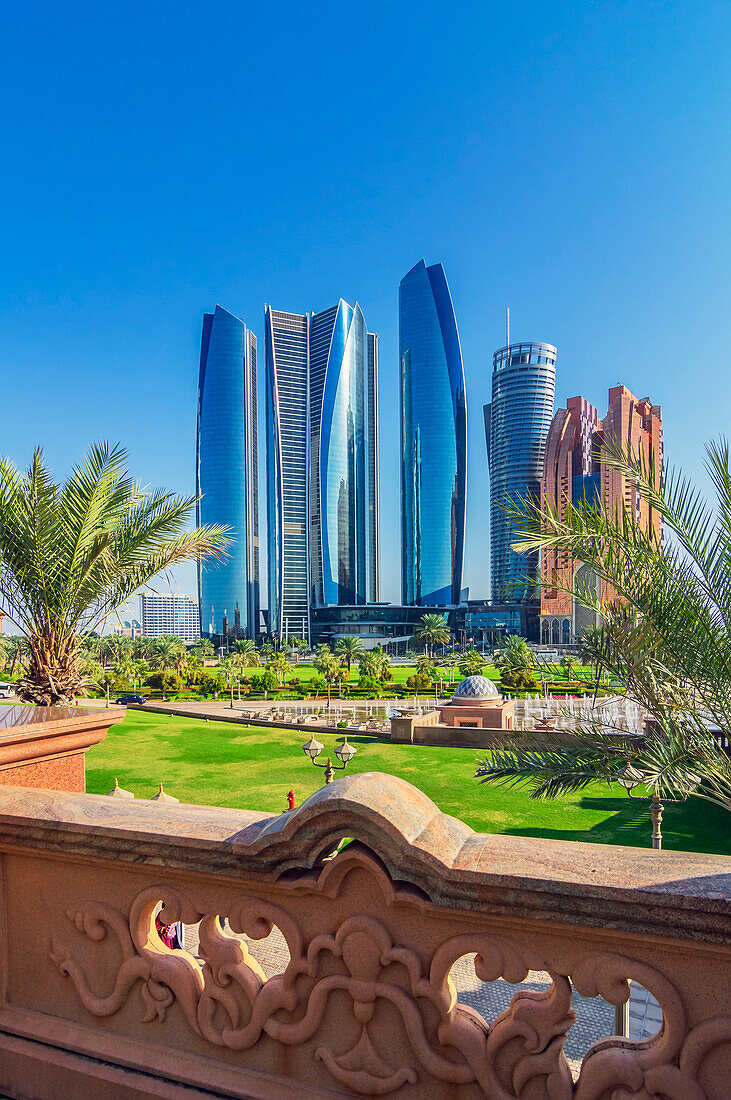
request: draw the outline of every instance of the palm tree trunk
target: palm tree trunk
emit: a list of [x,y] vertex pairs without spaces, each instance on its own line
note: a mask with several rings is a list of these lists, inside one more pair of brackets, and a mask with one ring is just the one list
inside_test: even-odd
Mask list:
[[71,703],[80,684],[77,660],[78,641],[73,635],[59,636],[58,632],[52,629],[45,634],[32,636],[28,639],[29,649],[28,675],[18,682],[17,693],[23,701],[43,706],[66,705]]

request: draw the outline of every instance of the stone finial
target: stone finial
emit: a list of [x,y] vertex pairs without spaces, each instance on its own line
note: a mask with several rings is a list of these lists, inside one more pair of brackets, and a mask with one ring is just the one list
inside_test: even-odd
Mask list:
[[169,803],[179,803],[179,799],[166,793],[163,788],[163,783],[160,781],[158,793],[150,800],[155,801]]
[[119,786],[118,779],[115,775],[113,788],[107,793],[109,797],[112,797],[124,799],[134,799],[134,794],[130,791],[126,790]]

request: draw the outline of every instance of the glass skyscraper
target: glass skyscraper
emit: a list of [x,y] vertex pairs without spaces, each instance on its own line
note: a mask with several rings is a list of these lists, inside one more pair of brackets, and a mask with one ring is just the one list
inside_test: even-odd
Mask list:
[[464,371],[455,314],[443,266],[438,264],[427,267],[422,259],[400,282],[401,477],[402,539],[402,599],[404,604],[458,604],[461,594],[464,548],[466,489],[466,403]]
[[259,573],[257,381],[256,338],[242,321],[217,305],[214,314],[204,314],[200,358],[197,416],[196,490],[201,499],[197,506],[198,524],[216,523],[228,525],[232,530],[233,542],[224,561],[199,564],[198,579],[201,631],[205,635],[222,633],[224,616],[231,623],[240,621],[242,632],[254,638],[259,630]]
[[486,439],[490,477],[490,543],[491,589],[493,601],[514,600],[521,601],[534,598],[533,583],[538,573],[538,552],[528,555],[516,553],[511,547],[515,539],[515,523],[504,514],[503,507],[518,497],[539,500],[547,436],[553,416],[554,402],[556,347],[547,343],[531,342],[511,344],[493,353],[492,403],[484,406]]
[[269,576],[271,630],[280,637],[298,633],[309,638],[309,608],[370,602],[378,598],[378,543],[377,337],[367,332],[362,310],[343,301],[318,314],[288,314],[266,307],[267,431],[267,490],[270,549]]
[[277,636],[290,633],[309,638],[309,610],[308,469],[309,447],[308,437],[309,317],[305,315],[286,313],[265,307],[266,433],[269,611],[271,633]]

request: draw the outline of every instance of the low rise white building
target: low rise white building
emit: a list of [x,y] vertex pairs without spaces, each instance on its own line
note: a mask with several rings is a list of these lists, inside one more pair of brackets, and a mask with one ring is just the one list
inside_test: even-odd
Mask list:
[[159,637],[163,635],[174,635],[186,642],[194,642],[200,638],[200,616],[198,603],[186,595],[168,593],[164,594],[140,594],[140,618],[142,634],[148,637]]

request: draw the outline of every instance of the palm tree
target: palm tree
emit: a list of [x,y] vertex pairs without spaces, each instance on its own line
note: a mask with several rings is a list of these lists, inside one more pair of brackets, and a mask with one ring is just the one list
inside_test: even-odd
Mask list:
[[471,648],[459,658],[458,665],[461,675],[465,677],[483,675],[485,664],[485,660],[483,656],[478,650]]
[[154,651],[155,639],[149,637],[144,635],[140,635],[132,641],[132,654],[135,659],[149,660],[152,656]]
[[536,662],[535,657],[525,638],[518,635],[506,635],[500,642],[493,659],[496,667],[512,671],[521,671],[534,669]]
[[131,661],[130,668],[130,674],[133,686],[133,690],[137,691],[137,685],[141,684],[150,671],[150,667],[147,661],[142,659],[136,659]]
[[427,648],[429,655],[433,657],[433,650],[436,645],[447,645],[450,639],[450,632],[443,616],[435,613],[428,613],[421,616],[419,628],[416,632],[415,636],[417,640],[423,642]]
[[128,639],[121,635],[109,634],[100,639],[97,651],[101,657],[103,665],[118,663],[124,655],[130,652],[132,644],[131,639]]
[[176,667],[185,651],[183,644],[177,637],[167,635],[154,639],[151,649],[151,663],[154,668],[166,672],[170,669]]
[[327,657],[322,657],[321,673],[327,685],[328,693],[328,705],[330,704],[332,685],[339,685],[343,680],[347,678],[347,673],[340,658],[328,653]]
[[716,491],[715,511],[681,473],[660,473],[652,464],[615,445],[606,447],[605,462],[633,483],[640,498],[664,521],[665,537],[643,529],[632,508],[622,505],[613,513],[585,504],[567,504],[565,520],[552,506],[543,511],[535,501],[524,501],[510,513],[519,520],[517,550],[530,551],[549,545],[586,565],[602,583],[601,588],[614,594],[609,601],[596,584],[578,585],[573,593],[578,601],[603,619],[599,661],[608,674],[624,683],[627,695],[652,716],[647,736],[630,741],[610,736],[597,722],[588,722],[580,734],[563,747],[535,742],[496,751],[478,770],[480,778],[510,783],[531,782],[535,798],[579,790],[598,778],[612,782],[630,766],[643,774],[646,784],[662,797],[685,799],[690,793],[731,811],[731,761],[720,745],[731,735],[731,473],[727,443],[708,445],[706,467]]
[[126,453],[120,448],[96,443],[63,485],[55,482],[39,448],[35,451],[28,470],[23,474],[8,460],[0,460],[0,600],[8,615],[26,637],[29,648],[28,671],[18,685],[18,693],[23,700],[48,706],[71,701],[80,683],[79,658],[83,635],[95,630],[136,591],[163,570],[187,560],[223,556],[229,540],[227,529],[216,525],[184,531],[195,498],[177,497],[164,490],[145,491],[126,471]]
[[106,706],[109,707],[110,699],[110,690],[113,686],[115,681],[114,675],[111,669],[103,667],[101,675],[96,680],[97,685],[105,691],[106,697]]
[[254,640],[248,639],[240,639],[233,643],[232,652],[240,655],[243,659],[243,663],[242,667],[257,667],[259,664],[259,657]]
[[355,636],[343,636],[338,639],[335,649],[335,653],[341,657],[345,662],[349,676],[352,662],[358,660],[360,655],[363,651],[363,645],[361,639]]
[[112,668],[113,673],[115,678],[119,680],[127,681],[131,680],[133,663],[129,655],[125,654]]
[[570,681],[572,677],[572,674],[578,663],[570,654],[564,654],[561,659],[560,664],[565,676],[566,680]]
[[289,664],[285,654],[280,651],[273,656],[266,665],[276,676],[280,686],[284,686],[286,672],[289,670]]
[[324,644],[317,645],[313,662],[313,666],[318,673],[324,676],[324,671],[329,665],[333,658],[330,647]]
[[580,654],[584,663],[593,665],[594,671],[594,678],[598,685],[602,669],[602,657],[604,642],[603,626],[590,626],[585,629],[580,639]]
[[14,673],[17,665],[26,661],[29,653],[29,649],[27,639],[21,636],[14,636],[6,639],[6,643],[8,644],[11,661],[9,675]]

